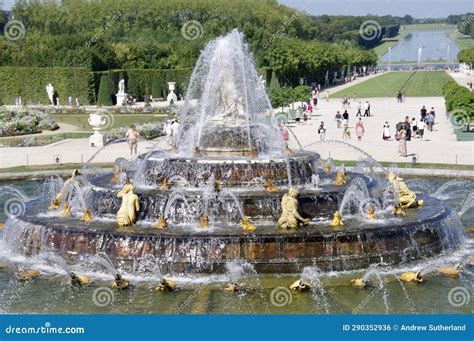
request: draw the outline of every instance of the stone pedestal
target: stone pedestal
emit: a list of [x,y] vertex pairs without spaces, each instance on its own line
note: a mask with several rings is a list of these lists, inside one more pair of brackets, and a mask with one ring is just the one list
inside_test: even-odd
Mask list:
[[128,94],[126,93],[117,93],[116,96],[116,106],[121,106],[125,103],[126,104]]
[[175,82],[168,82],[169,90],[170,91],[167,97],[168,104],[169,102],[170,104],[172,100],[174,104],[176,101],[177,103],[177,96],[174,92],[175,88]]
[[89,145],[92,147],[103,147],[106,143],[106,138],[103,134],[98,131],[95,131],[94,134],[89,137]]

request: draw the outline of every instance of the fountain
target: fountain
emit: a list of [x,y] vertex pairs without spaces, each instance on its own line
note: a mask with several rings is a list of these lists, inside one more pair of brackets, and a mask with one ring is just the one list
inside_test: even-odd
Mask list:
[[[3,234],[4,242],[17,252],[28,256],[51,252],[65,259],[68,264],[80,262],[83,257],[106,255],[111,274],[117,276],[122,272],[145,271],[163,273],[190,273],[225,272],[228,262],[244,263],[259,273],[297,273],[317,266],[318,272],[363,269],[375,263],[398,264],[452,253],[464,244],[464,231],[458,213],[434,197],[424,197],[409,190],[404,181],[392,173],[388,178],[374,174],[375,161],[360,168],[370,170],[364,173],[346,171],[343,167],[335,171],[332,161],[324,162],[318,154],[301,149],[290,153],[279,133],[270,103],[242,34],[234,30],[228,34],[211,41],[203,51],[194,70],[179,117],[180,127],[176,146],[170,151],[151,150],[132,163],[118,162],[116,172],[81,181],[66,181],[62,195],[28,201],[21,215],[8,217]],[[326,296],[316,275],[307,275],[307,279],[320,297]],[[69,210],[68,218],[60,214],[65,206]],[[329,221],[334,217],[339,221],[332,228]],[[87,213],[87,219],[80,219],[81,210]],[[142,270],[149,267],[150,259],[155,263],[151,270]],[[393,216],[394,209],[401,215]]]

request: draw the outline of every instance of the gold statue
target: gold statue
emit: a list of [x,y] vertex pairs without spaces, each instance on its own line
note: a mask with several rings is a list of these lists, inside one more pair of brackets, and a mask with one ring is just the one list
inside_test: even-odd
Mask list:
[[67,203],[65,203],[63,207],[63,209],[62,216],[65,217],[70,217],[72,214],[70,205]]
[[16,275],[17,280],[20,281],[26,281],[34,279],[40,276],[40,272],[36,270],[20,270]]
[[298,211],[299,204],[297,199],[298,195],[298,190],[294,188],[290,188],[287,194],[283,195],[281,202],[282,213],[278,221],[279,227],[284,228],[288,228],[295,229],[301,226],[308,225],[310,220],[302,217]]
[[83,216],[80,220],[87,223],[92,222],[93,218],[91,209],[86,209],[84,210],[84,214]]
[[290,285],[289,288],[294,291],[298,291],[302,292],[311,290],[312,286],[308,283],[303,280],[304,279],[299,279]]
[[335,181],[334,182],[335,185],[340,186],[346,184],[347,180],[346,179],[346,175],[345,170],[341,170],[337,172]]
[[271,179],[267,179],[263,185],[266,191],[271,193],[280,191],[279,190],[278,187],[276,187],[273,183]]
[[404,216],[408,215],[406,213],[401,207],[397,206],[398,207],[395,207],[392,213],[394,215]]
[[438,268],[438,272],[448,275],[457,276],[460,274],[461,270],[461,264],[457,264],[454,266],[450,267]]
[[246,232],[253,232],[257,229],[256,228],[250,221],[250,217],[246,216],[244,216],[241,223],[242,230]]
[[202,214],[200,218],[200,222],[198,226],[200,228],[204,228],[208,227],[209,223],[209,219],[207,215],[206,214]]
[[117,273],[114,281],[112,284],[112,289],[116,289],[121,290],[130,288],[129,287],[129,283],[127,280],[123,279],[121,275]]
[[285,150],[288,156],[290,156],[294,155],[294,154],[293,150],[291,150],[288,144],[288,142],[285,142]]
[[351,283],[353,287],[358,288],[365,288],[366,286],[366,282],[362,279],[364,278],[359,278],[355,279],[351,279]]
[[123,171],[123,169],[121,168],[119,168],[115,170],[114,175],[111,180],[112,183],[119,183],[121,175]]
[[161,215],[158,222],[156,223],[154,227],[158,229],[163,229],[167,227],[167,222],[165,217],[163,216],[165,215]]
[[221,190],[221,183],[218,181],[214,181],[214,191],[216,192],[220,192]]
[[162,191],[166,191],[169,190],[172,185],[172,183],[166,178],[165,177],[162,181],[160,186],[158,190]]
[[340,212],[339,211],[335,211],[337,212],[334,212],[333,218],[330,222],[329,225],[332,227],[339,227],[344,225],[344,224],[342,220],[342,216]]
[[237,293],[241,291],[241,287],[238,283],[232,282],[230,283],[229,283],[224,287],[224,291],[230,292],[233,293]]
[[131,183],[127,183],[117,195],[117,197],[122,198],[122,202],[119,210],[117,213],[116,219],[119,226],[127,226],[132,224],[136,221],[137,217],[136,216],[140,209],[140,205],[138,197],[133,191],[135,189]]
[[324,165],[324,170],[326,174],[326,175],[330,175],[332,171],[331,163],[328,161],[326,161]]
[[423,282],[423,280],[421,276],[420,271],[416,272],[405,272],[400,275],[400,280],[407,282],[412,282],[419,283]]
[[375,209],[371,206],[369,206],[367,210],[366,218],[369,220],[374,220],[378,219],[378,217],[376,213],[375,214]]
[[[72,176],[65,181],[59,193],[57,193],[55,197],[53,199],[50,206],[49,205],[48,210],[52,210],[56,209],[60,207],[63,200],[63,194],[72,181],[74,181],[77,176],[82,174],[80,174],[79,170],[76,169],[72,171]],[[78,182],[78,186],[79,185],[83,184],[79,181]]]
[[73,272],[71,272],[70,277],[70,284],[76,286],[81,286],[86,285],[91,283],[91,279],[89,276],[85,275],[78,275]]
[[174,291],[177,287],[176,283],[168,279],[163,278],[162,280],[155,289],[157,291]]
[[398,203],[397,207],[400,207],[401,209],[408,208],[412,208],[419,207],[423,206],[424,202],[423,200],[417,200],[414,192],[410,190],[402,178],[397,177],[393,172],[388,175],[388,180],[389,182],[397,193],[395,193],[398,199]]

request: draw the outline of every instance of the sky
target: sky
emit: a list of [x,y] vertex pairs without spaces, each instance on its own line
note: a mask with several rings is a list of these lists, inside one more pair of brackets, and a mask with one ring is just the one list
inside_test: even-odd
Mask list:
[[474,12],[474,0],[277,0],[282,4],[302,10],[314,15],[321,15],[325,14],[332,15],[354,15],[359,16],[368,14],[379,15],[384,15],[403,16],[407,14],[417,18],[444,18],[451,14],[461,14],[470,12]]
[[[365,14],[403,16],[408,14],[416,18],[444,18],[451,14],[461,14],[469,12],[474,12],[474,0],[277,0],[281,3],[308,12],[309,14],[318,15],[326,14],[333,15],[367,15]],[[3,1],[3,9],[10,9],[16,0],[0,0],[0,6]]]

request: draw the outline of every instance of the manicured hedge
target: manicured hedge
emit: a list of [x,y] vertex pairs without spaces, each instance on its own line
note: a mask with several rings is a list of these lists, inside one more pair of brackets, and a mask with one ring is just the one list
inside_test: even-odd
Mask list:
[[176,69],[116,70],[100,72],[91,72],[84,68],[77,68],[47,67],[43,68],[35,67],[0,67],[0,92],[2,100],[5,104],[15,104],[15,97],[22,96],[22,102],[27,105],[36,104],[49,104],[46,88],[47,84],[51,83],[59,94],[60,104],[66,105],[68,96],[73,96],[73,103],[75,98],[79,97],[82,104],[96,104],[98,96],[99,88],[102,76],[108,76],[115,88],[120,79],[124,78],[126,83],[126,91],[142,100],[144,95],[149,95],[153,92],[154,97],[166,97],[168,92],[167,82],[176,81],[176,93],[185,94],[192,71],[192,69]]
[[50,102],[46,91],[46,87],[50,82],[59,96],[60,104],[67,104],[68,96],[77,97],[84,103],[89,103],[91,79],[91,73],[85,68],[78,68],[72,67],[68,68],[54,67],[38,68],[40,67],[0,67],[0,92],[2,95],[2,99],[5,104],[14,104],[17,97],[22,95],[22,103],[30,105],[33,104],[49,104]]
[[443,87],[443,94],[446,101],[446,106],[449,113],[456,110],[463,111],[469,114],[471,120],[474,120],[474,92],[472,92],[467,88],[463,86],[458,85],[455,81],[451,81]]

